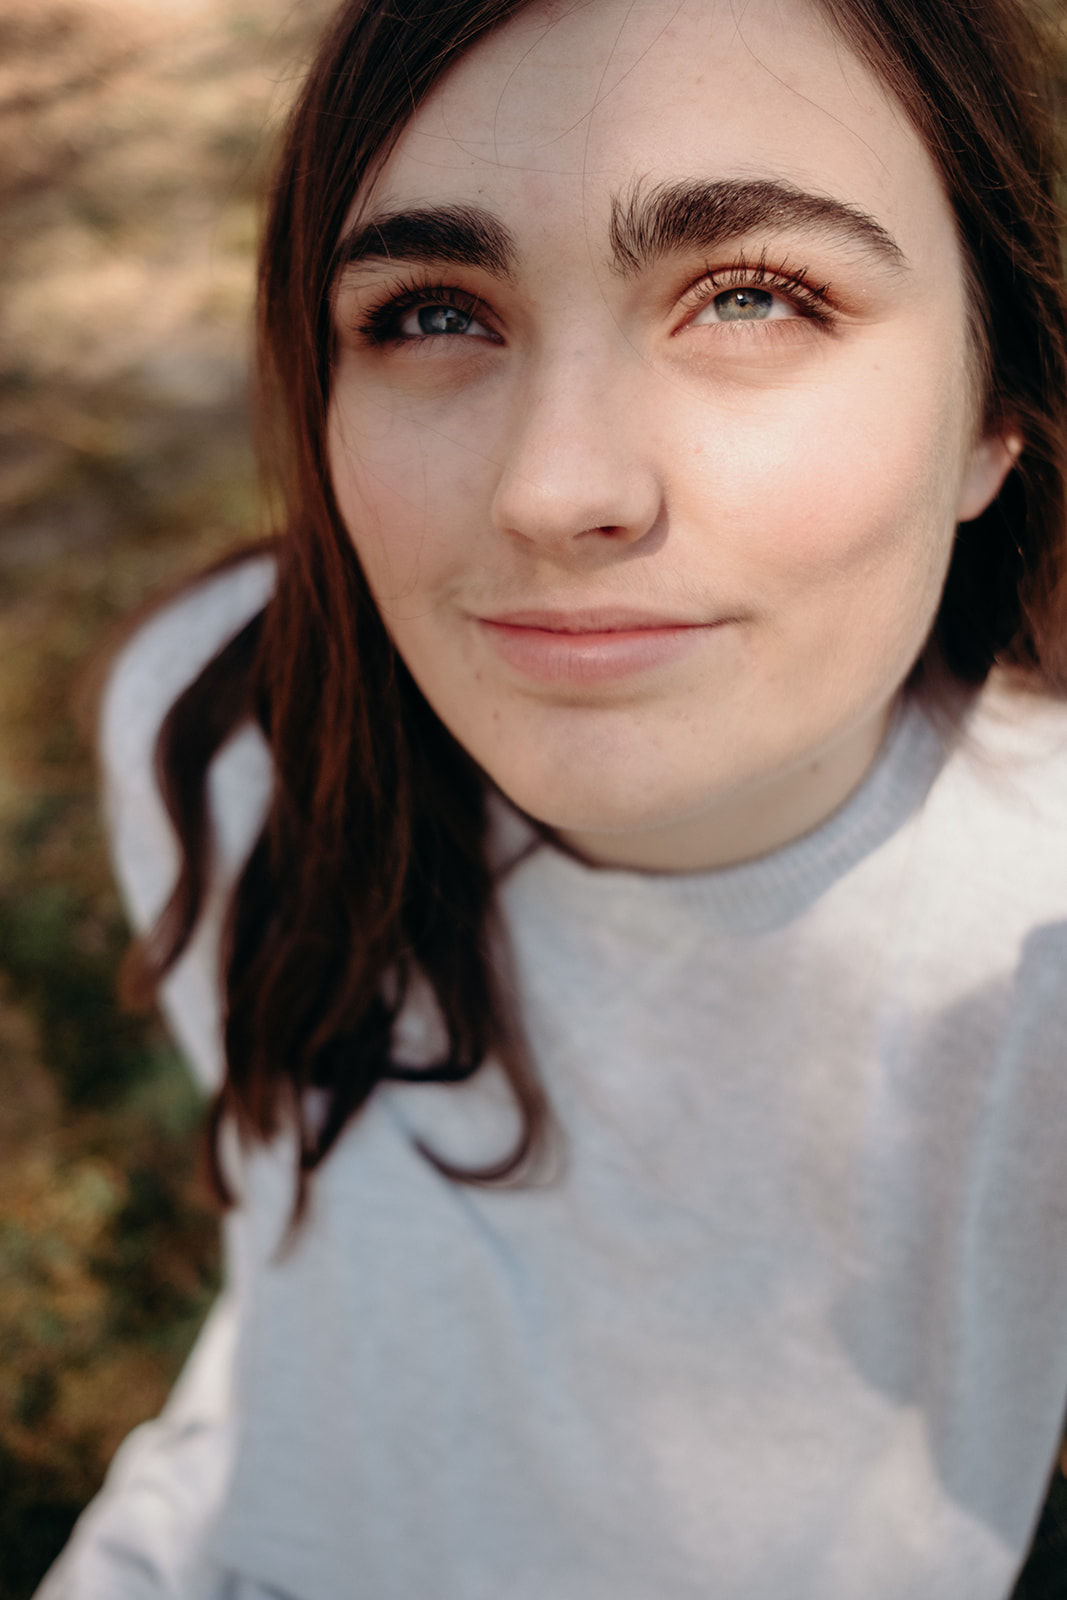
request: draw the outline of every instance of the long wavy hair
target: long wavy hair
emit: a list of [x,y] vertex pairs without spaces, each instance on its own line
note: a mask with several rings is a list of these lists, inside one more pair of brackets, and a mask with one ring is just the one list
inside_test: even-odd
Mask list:
[[[166,716],[156,752],[160,785],[181,845],[181,874],[156,928],[130,953],[126,994],[144,999],[184,951],[203,907],[211,868],[211,829],[204,789],[210,760],[242,719],[257,720],[273,752],[274,788],[267,820],[234,890],[223,956],[226,1074],[210,1123],[216,1152],[221,1121],[232,1118],[245,1139],[269,1140],[287,1120],[299,1131],[298,1213],[312,1174],[380,1081],[401,1077],[464,1081],[492,1054],[507,1075],[521,1110],[521,1136],[494,1166],[458,1171],[427,1152],[450,1177],[480,1183],[520,1179],[544,1150],[550,1115],[525,1050],[494,910],[484,776],[429,708],[398,656],[377,612],[332,493],[325,442],[332,364],[331,292],[344,220],[430,89],[476,40],[523,9],[524,0],[344,0],[324,38],[289,121],[273,183],[259,266],[258,336],[263,460],[284,509],[274,546],[278,581],[272,600],[203,670]],[[1014,423],[1025,437],[1024,455],[991,508],[959,530],[934,631],[914,676],[978,686],[996,663],[1046,694],[1067,691],[1067,596],[1065,592],[1065,452],[1067,448],[1067,308],[1062,277],[1053,108],[1043,71],[1049,47],[1018,0],[818,0],[833,26],[903,106],[935,160],[957,220],[971,300],[973,340],[987,428]],[[416,973],[430,985],[448,1042],[440,1060],[415,1074],[393,1061],[393,1026]],[[325,1117],[307,1113],[309,1087],[324,1091]]]

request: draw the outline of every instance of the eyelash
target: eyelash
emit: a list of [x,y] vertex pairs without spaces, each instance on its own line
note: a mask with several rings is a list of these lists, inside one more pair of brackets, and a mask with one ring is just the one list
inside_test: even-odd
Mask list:
[[[729,269],[709,268],[681,297],[681,305],[692,313],[704,309],[718,294],[736,288],[757,287],[779,293],[791,300],[805,319],[829,326],[836,316],[828,302],[829,285],[815,286],[808,280],[806,269],[768,268],[765,256],[750,265],[743,256]],[[356,331],[369,345],[382,346],[392,343],[420,343],[419,337],[399,334],[399,324],[409,311],[432,304],[451,306],[472,317],[484,320],[485,312],[476,297],[445,283],[412,279],[394,288],[383,300],[367,308],[358,322]]]
[[367,308],[357,326],[357,333],[370,344],[381,345],[396,342],[413,344],[419,342],[419,338],[399,333],[399,324],[408,312],[429,305],[448,305],[472,317],[484,320],[485,314],[477,298],[449,285],[427,281],[412,280],[392,290],[381,302]]
[[830,285],[814,286],[809,280],[806,268],[794,269],[784,266],[779,269],[768,268],[765,255],[751,265],[741,256],[735,265],[727,269],[708,269],[681,297],[682,305],[694,312],[704,309],[719,294],[732,289],[754,287],[776,292],[791,300],[804,318],[826,325],[835,322],[835,313],[828,301]]

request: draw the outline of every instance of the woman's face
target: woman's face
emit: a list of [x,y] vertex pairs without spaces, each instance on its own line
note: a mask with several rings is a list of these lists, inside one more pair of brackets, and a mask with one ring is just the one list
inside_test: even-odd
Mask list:
[[452,733],[514,802],[596,859],[646,867],[699,868],[763,852],[812,827],[841,802],[871,764],[896,693],[925,642],[939,599],[957,521],[978,515],[999,488],[1017,441],[977,437],[962,267],[952,215],[930,156],[900,109],[805,0],[595,0],[579,5],[540,1],[468,53],[414,116],[350,227],[350,259],[335,298],[339,345],[329,429],[337,499],[384,619],[417,684]]

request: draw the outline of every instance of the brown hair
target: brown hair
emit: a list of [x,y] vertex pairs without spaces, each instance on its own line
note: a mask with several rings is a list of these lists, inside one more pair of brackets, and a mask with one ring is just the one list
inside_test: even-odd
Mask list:
[[[203,904],[211,859],[205,771],[224,738],[248,714],[258,719],[272,749],[276,782],[268,819],[233,895],[225,970],[227,1074],[212,1124],[229,1115],[248,1138],[268,1139],[287,1115],[300,1129],[300,1205],[308,1177],[380,1081],[407,1074],[392,1059],[393,1027],[413,973],[428,980],[446,1028],[448,1051],[419,1077],[462,1081],[492,1052],[507,1073],[523,1113],[523,1136],[495,1167],[449,1174],[482,1183],[520,1175],[544,1146],[546,1101],[524,1052],[500,939],[493,925],[494,877],[486,858],[486,779],[429,708],[395,652],[373,603],[332,494],[324,442],[332,357],[330,301],[337,243],[348,211],[430,88],[475,40],[522,9],[522,0],[345,0],[327,33],[291,118],[272,193],[260,264],[259,345],[267,460],[285,503],[285,531],[276,544],[277,590],[266,608],[211,661],[166,717],[156,755],[162,790],[183,847],[181,875],[159,925],[131,959],[129,988],[147,993],[184,950]],[[902,104],[932,152],[956,215],[972,297],[987,426],[1013,420],[1026,439],[1023,460],[985,514],[960,529],[925,665],[928,676],[979,685],[996,662],[1046,693],[1067,689],[1064,472],[1067,431],[1067,311],[1060,267],[1053,119],[1041,78],[1042,45],[1028,16],[1015,0],[819,0],[832,23]],[[326,1120],[310,1125],[304,1090],[326,1090]]]

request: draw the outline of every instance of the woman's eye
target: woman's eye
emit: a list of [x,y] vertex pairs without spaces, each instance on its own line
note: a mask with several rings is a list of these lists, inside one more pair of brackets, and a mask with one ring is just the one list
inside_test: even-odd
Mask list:
[[472,313],[459,307],[448,304],[432,304],[419,307],[406,314],[397,326],[401,337],[414,339],[441,336],[458,336],[470,334],[487,336],[488,330],[476,320]]
[[722,291],[692,319],[695,325],[730,322],[757,322],[795,317],[800,313],[782,294],[752,286],[739,286]]

